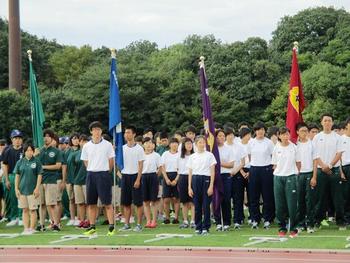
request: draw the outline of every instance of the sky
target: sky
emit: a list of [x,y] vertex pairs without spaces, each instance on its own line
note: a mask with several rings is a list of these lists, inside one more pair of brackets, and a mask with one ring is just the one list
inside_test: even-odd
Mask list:
[[[20,0],[21,28],[30,33],[50,40],[55,39],[62,44],[80,46],[87,44],[97,49],[102,46],[118,48],[122,48],[134,41],[141,40],[148,40],[157,43],[160,48],[181,42],[190,34],[206,35],[211,34],[225,43],[245,40],[249,37],[256,36],[270,41],[272,31],[276,28],[278,23],[283,16],[291,16],[306,8],[320,6],[333,6],[337,8],[345,8],[348,12],[350,8],[350,0],[231,0]],[[8,19],[8,0],[0,0],[0,17]]]

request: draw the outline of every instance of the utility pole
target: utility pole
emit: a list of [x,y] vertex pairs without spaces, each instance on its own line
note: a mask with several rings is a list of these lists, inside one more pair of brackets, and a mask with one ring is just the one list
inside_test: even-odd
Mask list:
[[14,89],[19,92],[23,91],[22,90],[21,71],[21,46],[20,17],[19,0],[8,0],[9,6],[9,33],[8,37],[9,41],[9,89]]

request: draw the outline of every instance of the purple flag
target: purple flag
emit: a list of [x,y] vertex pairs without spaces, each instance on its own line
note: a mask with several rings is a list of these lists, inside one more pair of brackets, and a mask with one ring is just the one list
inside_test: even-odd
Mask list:
[[220,174],[220,160],[218,147],[215,135],[215,130],[210,101],[209,97],[209,93],[206,76],[204,64],[204,58],[201,58],[199,74],[201,87],[202,104],[203,112],[203,118],[205,134],[206,139],[207,143],[207,150],[213,153],[216,159],[217,163],[215,167],[215,175],[213,197],[213,204],[215,218],[220,216],[220,205],[223,197],[224,191],[223,183]]

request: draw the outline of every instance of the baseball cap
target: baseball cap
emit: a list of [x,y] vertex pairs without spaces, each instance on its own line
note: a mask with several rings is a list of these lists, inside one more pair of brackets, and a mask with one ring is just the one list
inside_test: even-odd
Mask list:
[[22,138],[23,136],[22,132],[16,129],[14,130],[12,130],[10,136],[11,138],[20,137]]

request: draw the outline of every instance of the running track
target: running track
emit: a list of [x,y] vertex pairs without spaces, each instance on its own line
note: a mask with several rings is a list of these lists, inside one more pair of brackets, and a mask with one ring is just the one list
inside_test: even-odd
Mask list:
[[188,263],[197,262],[204,263],[211,262],[220,263],[224,262],[265,263],[292,263],[296,262],[301,263],[350,263],[350,253],[342,252],[297,251],[256,250],[242,249],[235,250],[233,249],[213,249],[194,248],[190,249],[178,248],[132,248],[64,248],[0,248],[0,263],[15,262],[19,262],[23,263],[30,262],[42,263],[40,262],[57,263],[108,263],[112,262],[135,263],[144,263],[148,262],[157,263]]

